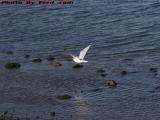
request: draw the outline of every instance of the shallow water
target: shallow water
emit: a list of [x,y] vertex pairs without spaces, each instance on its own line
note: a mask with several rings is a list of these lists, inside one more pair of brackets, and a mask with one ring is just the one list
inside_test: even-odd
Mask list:
[[[56,112],[55,119],[60,120],[107,120],[159,120],[160,118],[160,92],[154,88],[160,85],[159,81],[160,77],[159,72],[156,74],[149,72],[149,67],[154,67],[159,68],[160,54],[160,15],[160,1],[154,0],[134,0],[130,1],[126,0],[107,0],[98,1],[76,0],[73,5],[35,5],[31,6],[23,5],[0,5],[0,93],[0,112],[8,110],[10,114],[22,117],[27,117],[34,120],[38,115],[40,119],[51,119],[50,112]],[[79,69],[72,69],[74,63],[65,59],[65,55],[69,52],[76,54],[83,48],[92,42],[92,46],[86,57],[89,62]],[[7,62],[15,61],[21,63],[21,68],[16,70],[6,70],[3,65]],[[49,62],[46,59],[48,55],[54,55],[59,62],[63,65],[60,67],[56,68]],[[110,79],[115,79],[118,83],[117,88],[109,88],[105,81]],[[100,68],[106,69],[107,77],[96,76],[96,70]],[[60,100],[56,99],[56,95],[62,95],[67,94],[74,96],[69,100]],[[42,58],[42,63],[33,63],[31,60],[38,57]],[[128,71],[128,75],[122,76],[120,73],[124,70]],[[8,55],[5,53],[9,50],[13,51],[14,55]],[[24,58],[26,54],[30,55],[29,59]],[[98,87],[102,90],[95,91]],[[67,48],[67,52],[63,51]]]

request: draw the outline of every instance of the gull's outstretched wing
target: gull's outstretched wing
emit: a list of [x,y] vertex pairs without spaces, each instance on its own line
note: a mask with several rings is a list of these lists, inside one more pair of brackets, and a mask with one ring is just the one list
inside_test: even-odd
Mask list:
[[87,52],[91,45],[88,46],[82,50],[81,50],[79,55],[79,59],[84,59],[85,56]]

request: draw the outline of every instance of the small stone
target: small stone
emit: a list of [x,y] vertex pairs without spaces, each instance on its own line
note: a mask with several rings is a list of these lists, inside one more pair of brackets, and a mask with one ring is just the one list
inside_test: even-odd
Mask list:
[[53,118],[54,117],[56,113],[55,112],[51,112],[50,114]]
[[74,68],[80,68],[84,66],[80,64],[79,64],[77,64],[72,67]]
[[158,72],[157,68],[150,68],[149,70],[152,72]]
[[12,51],[8,51],[5,53],[9,54],[13,54],[13,52]]
[[72,97],[72,96],[65,94],[67,95],[60,95],[56,97],[56,98],[60,100],[65,100],[73,98]]
[[112,87],[116,87],[117,83],[115,80],[108,80],[107,83],[108,86]]
[[121,72],[121,75],[126,75],[127,74],[127,70],[126,72],[125,70]]
[[99,74],[105,73],[105,70],[101,69],[99,69],[96,71],[98,75]]
[[9,63],[11,62],[5,64],[5,66],[6,69],[11,69],[16,68],[14,69],[20,68],[21,65],[18,63]]
[[43,61],[39,58],[36,58],[31,61],[37,63],[39,62],[41,62]]
[[47,58],[48,61],[52,61],[56,59],[52,56],[50,54]]

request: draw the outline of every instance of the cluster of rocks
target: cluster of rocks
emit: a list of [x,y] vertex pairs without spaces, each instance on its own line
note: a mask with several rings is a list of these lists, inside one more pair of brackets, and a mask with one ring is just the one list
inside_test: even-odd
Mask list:
[[[9,62],[5,64],[5,68],[8,69],[17,69],[21,67],[20,63],[13,62]],[[56,60],[54,56],[50,55],[46,58],[49,62],[52,62],[52,65],[55,67],[59,67],[63,65],[59,62],[55,61]],[[98,69],[96,72],[97,75],[104,77],[107,75],[106,71],[103,69]],[[117,84],[116,80],[107,80],[107,85],[111,87],[116,87],[117,85]],[[150,67],[152,68],[149,68],[149,71],[153,73],[155,73],[155,75],[157,74],[158,70],[158,69],[154,67]],[[76,69],[81,68],[84,66],[81,64],[74,64],[72,68]],[[34,58],[32,61],[32,62],[37,63],[43,62],[42,61],[42,59],[40,58]],[[71,97],[69,96],[66,95],[62,96],[57,96],[57,99],[66,99]],[[125,70],[123,70],[122,72],[121,70],[121,75],[123,75],[123,76],[128,74],[129,73]],[[14,54],[13,51],[7,51],[6,53],[10,55]],[[29,58],[31,56],[29,55],[25,55],[25,58]],[[67,59],[69,59],[69,56],[67,56]]]

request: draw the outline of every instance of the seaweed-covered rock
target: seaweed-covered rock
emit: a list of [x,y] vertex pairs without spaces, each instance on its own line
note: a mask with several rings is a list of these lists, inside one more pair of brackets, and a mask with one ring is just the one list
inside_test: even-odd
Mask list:
[[80,64],[76,64],[72,67],[75,68],[80,68],[84,66]]
[[158,72],[158,69],[153,67],[148,70],[151,72]]
[[57,99],[62,100],[67,100],[72,98],[72,96],[66,94],[64,95],[60,95],[56,97]]
[[52,56],[50,54],[47,58],[48,61],[54,61],[56,59]]
[[12,62],[14,63],[8,62],[10,63],[6,63],[5,66],[6,69],[13,69],[14,68],[15,69],[20,68],[21,65],[18,63],[16,63]]
[[112,87],[116,87],[117,83],[115,80],[108,80],[107,83],[108,86]]
[[42,59],[38,58],[36,58],[31,61],[37,63],[42,62]]

